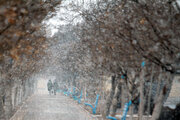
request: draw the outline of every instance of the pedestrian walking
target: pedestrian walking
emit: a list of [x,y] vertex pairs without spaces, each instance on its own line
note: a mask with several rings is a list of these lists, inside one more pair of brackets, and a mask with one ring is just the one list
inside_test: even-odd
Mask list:
[[47,86],[50,96],[52,91],[53,85],[51,80],[50,79],[47,84]]
[[58,89],[58,84],[55,80],[53,84],[53,90],[55,96]]

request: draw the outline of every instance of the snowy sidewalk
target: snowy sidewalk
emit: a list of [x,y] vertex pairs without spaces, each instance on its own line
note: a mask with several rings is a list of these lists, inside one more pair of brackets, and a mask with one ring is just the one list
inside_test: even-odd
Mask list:
[[85,111],[71,100],[71,99],[62,95],[51,96],[47,95],[34,95],[25,102],[21,107],[10,120],[93,120],[96,118],[91,117],[91,115]]

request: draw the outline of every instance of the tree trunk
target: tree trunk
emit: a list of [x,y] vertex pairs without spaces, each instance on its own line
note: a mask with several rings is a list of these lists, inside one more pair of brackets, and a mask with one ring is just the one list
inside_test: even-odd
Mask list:
[[15,97],[14,101],[15,107],[19,104],[17,103],[18,91],[18,85],[15,89]]
[[155,107],[154,107],[152,116],[150,120],[158,120],[160,116],[164,100],[165,99],[167,94],[169,94],[167,90],[168,88],[171,89],[172,84],[174,77],[175,76],[169,73],[165,73],[164,78],[167,79],[166,83],[163,88],[164,89],[161,89],[159,94],[158,95],[157,99],[156,100]]
[[0,120],[4,120],[5,119],[3,106],[3,97],[1,95],[0,102]]
[[115,91],[116,86],[115,82],[116,84],[115,80],[115,76],[112,76],[112,81],[111,85],[112,85],[110,93],[106,101],[106,106],[104,110],[103,117],[105,120],[106,118],[106,116],[108,116],[110,112],[110,108],[112,103],[112,101]]
[[4,101],[5,97],[4,92],[4,87],[2,86],[0,86],[0,120],[4,120],[5,118],[4,111],[5,113],[4,108]]
[[117,109],[117,105],[119,101],[119,99],[121,92],[121,83],[119,82],[117,87],[117,91],[114,97],[113,102],[112,108],[112,112],[111,116],[115,116]]
[[[152,69],[152,74],[150,80],[150,85],[148,97],[148,99],[147,103],[148,101],[147,105],[148,103],[147,110],[147,114],[149,117],[150,113],[150,109],[151,101],[152,87],[152,84],[154,73],[153,69],[154,71],[154,65]],[[148,120],[148,117],[147,118]]]
[[144,81],[145,83],[144,76],[145,72],[144,68],[143,68],[140,74],[140,98],[139,111],[139,115],[138,119],[141,120],[143,119],[144,109]]
[[163,103],[163,102],[165,95],[163,95],[163,91],[162,89],[157,99],[155,106],[153,110],[152,118],[149,120],[158,120],[158,119],[160,115]]
[[11,118],[12,111],[12,107],[11,94],[11,85],[6,85],[5,98],[4,108],[5,114],[5,119],[8,120],[9,120],[10,116]]

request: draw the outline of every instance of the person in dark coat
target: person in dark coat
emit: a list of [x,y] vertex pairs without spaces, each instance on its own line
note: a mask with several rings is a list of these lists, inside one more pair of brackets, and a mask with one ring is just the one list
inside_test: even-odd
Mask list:
[[55,96],[58,89],[58,85],[56,81],[54,81],[53,86],[53,90]]
[[51,80],[50,79],[47,84],[47,86],[50,96],[52,91],[53,85]]

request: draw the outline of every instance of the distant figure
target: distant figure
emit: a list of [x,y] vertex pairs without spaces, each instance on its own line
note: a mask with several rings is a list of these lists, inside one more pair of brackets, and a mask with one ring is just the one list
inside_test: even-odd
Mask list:
[[50,96],[52,91],[53,85],[51,80],[50,79],[47,84],[48,89]]
[[58,88],[58,85],[56,81],[55,80],[53,84],[53,88],[54,92],[53,90],[54,94],[55,96]]

